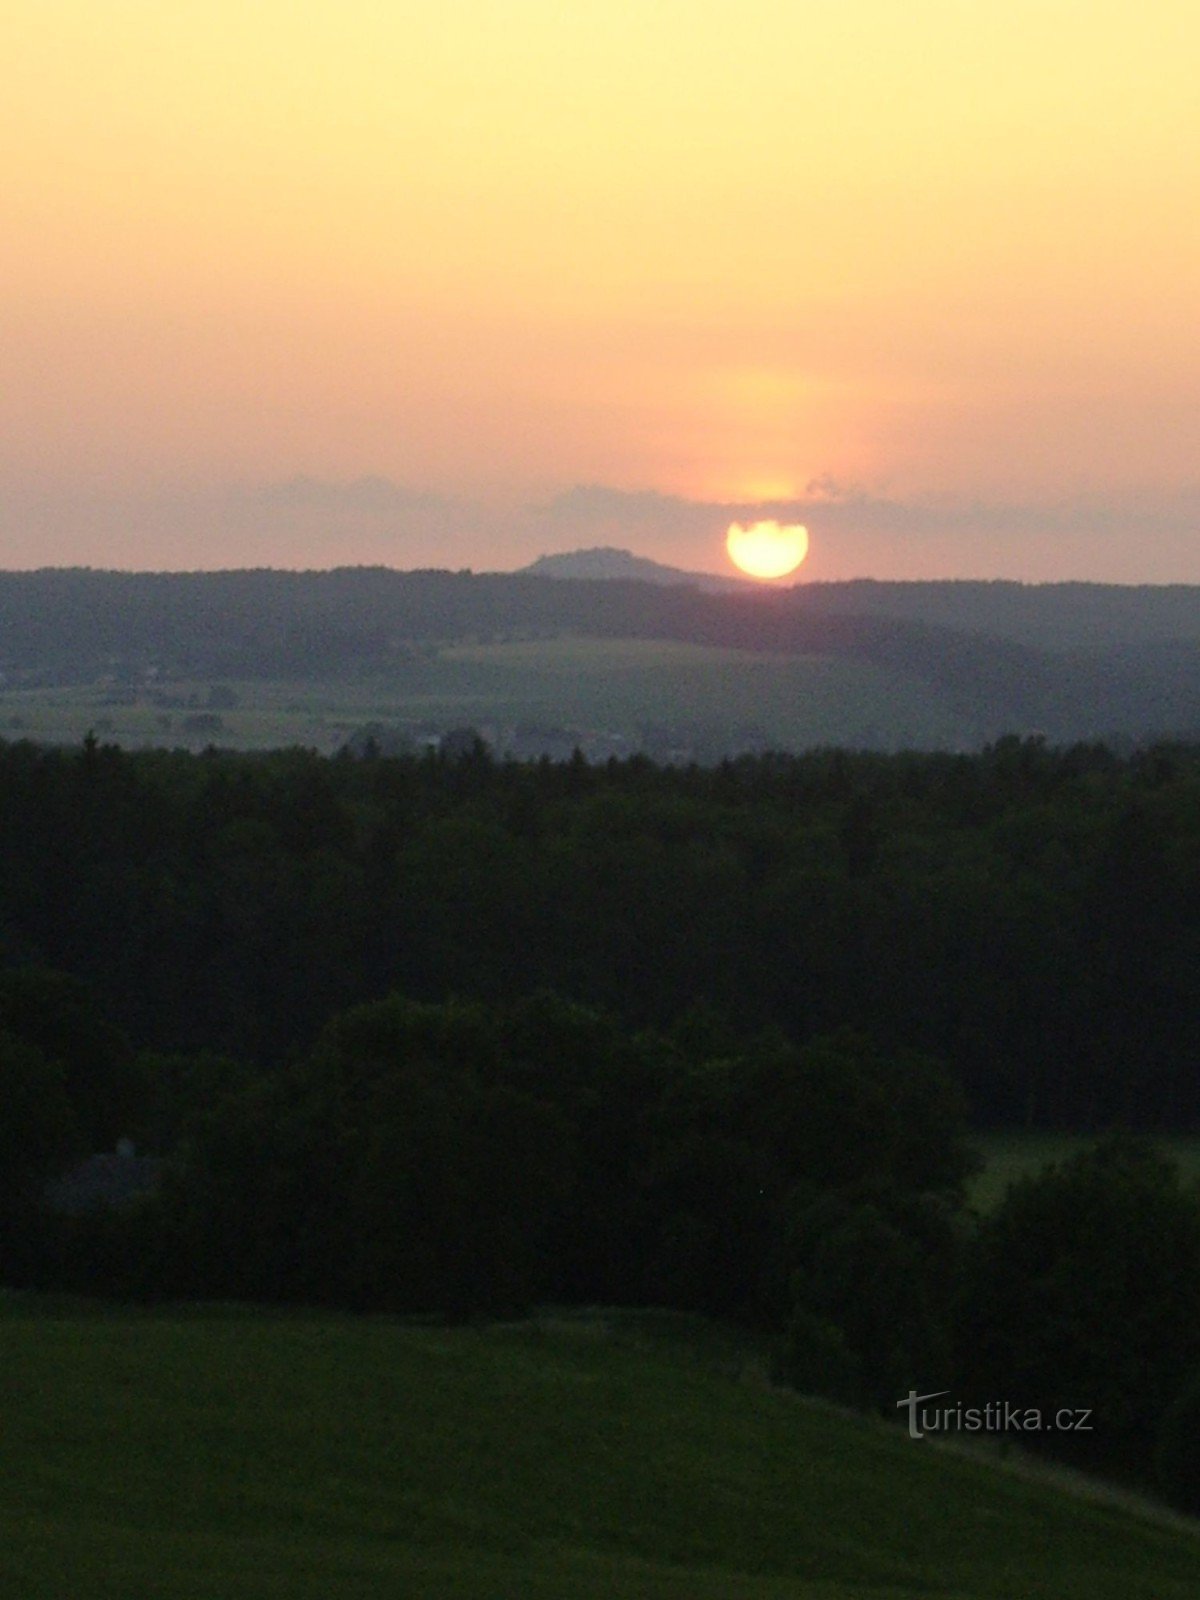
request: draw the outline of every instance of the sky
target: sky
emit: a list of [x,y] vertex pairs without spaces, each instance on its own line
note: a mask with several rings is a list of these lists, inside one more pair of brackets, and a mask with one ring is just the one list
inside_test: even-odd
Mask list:
[[545,552],[606,543],[698,570],[723,570],[726,524],[764,515],[808,524],[807,578],[987,577],[1200,583],[1200,11],[1191,0],[445,0],[8,0],[0,113],[0,567],[432,566],[506,570]]

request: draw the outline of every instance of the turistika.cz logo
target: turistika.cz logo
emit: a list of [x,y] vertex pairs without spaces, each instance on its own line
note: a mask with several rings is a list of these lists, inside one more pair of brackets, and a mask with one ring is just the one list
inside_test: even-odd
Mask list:
[[930,1406],[926,1404],[950,1394],[949,1390],[920,1394],[910,1390],[907,1398],[897,1402],[897,1409],[909,1409],[908,1430],[911,1438],[919,1439],[933,1433],[1034,1433],[1091,1431],[1092,1408],[1061,1408],[1052,1413],[1043,1413],[1040,1408],[1025,1407],[1008,1401],[989,1402],[982,1406],[965,1406],[960,1403],[946,1406]]

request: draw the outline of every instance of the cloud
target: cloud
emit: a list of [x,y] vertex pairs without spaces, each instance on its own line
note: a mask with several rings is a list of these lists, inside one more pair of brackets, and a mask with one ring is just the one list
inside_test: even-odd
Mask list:
[[607,528],[651,528],[660,533],[694,534],[727,517],[731,508],[717,503],[702,502],[652,491],[631,491],[594,484],[575,486],[545,503],[530,508],[533,525],[554,533],[578,534],[590,530],[597,533]]
[[952,532],[994,533],[1018,529],[1064,532],[1129,532],[1131,526],[1168,531],[1200,528],[1200,484],[1173,490],[1149,489],[1082,495],[1050,501],[987,501],[940,497],[904,499],[886,497],[827,477],[812,480],[801,497],[752,501],[697,501],[681,497],[595,485],[576,486],[533,510],[537,518],[557,528],[579,530],[602,523],[640,526],[652,523],[665,529],[694,531],[710,524],[749,519],[793,522],[816,518],[823,528],[914,536]]
[[695,536],[725,531],[731,522],[757,522],[802,523],[816,517],[825,529],[917,534],[931,525],[931,507],[876,498],[825,479],[815,482],[801,498],[748,501],[701,501],[643,491],[627,491],[595,485],[576,486],[534,510],[536,519],[559,535],[574,537],[592,536],[613,528],[650,529],[661,535]]

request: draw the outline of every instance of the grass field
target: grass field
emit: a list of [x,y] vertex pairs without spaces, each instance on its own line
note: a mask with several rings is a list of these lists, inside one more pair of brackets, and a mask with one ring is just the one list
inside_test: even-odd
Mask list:
[[[978,1135],[973,1142],[983,1160],[983,1166],[969,1185],[970,1203],[981,1211],[990,1211],[1002,1200],[1009,1185],[1021,1178],[1033,1175],[1054,1163],[1060,1162],[1094,1142],[1088,1136],[1068,1133],[1019,1132]],[[1200,1135],[1162,1135],[1154,1138],[1155,1145],[1177,1164],[1184,1183],[1200,1183]]]
[[[206,708],[208,681],[143,687],[131,704],[110,683],[0,692],[0,737],[78,743],[91,727],[105,740],[131,747],[154,745],[257,749],[299,744],[330,753],[366,722],[507,726],[534,723],[635,735],[647,725],[711,730],[718,736],[752,730],[780,749],[832,743],[880,748],[954,746],[972,742],[973,732],[928,686],[863,664],[830,659],[761,655],[663,641],[564,639],[453,646],[399,663],[388,676],[285,682],[223,680],[237,694],[237,707],[219,710],[221,729],[213,733],[187,731],[188,714]],[[165,690],[178,700],[196,699],[193,707],[163,707],[152,699]]]
[[387,1321],[224,1312],[144,1314],[65,1307],[10,1296],[0,1302],[4,1411],[0,1535],[0,1590],[24,1600],[238,1600],[405,1596],[417,1600],[589,1599],[678,1600],[914,1600],[934,1593],[961,1600],[1184,1600],[1200,1591],[1200,1537],[1190,1528],[1058,1490],[1021,1473],[908,1439],[900,1429],[805,1402],[739,1370],[739,1358],[677,1320],[598,1316],[483,1329],[414,1328]]

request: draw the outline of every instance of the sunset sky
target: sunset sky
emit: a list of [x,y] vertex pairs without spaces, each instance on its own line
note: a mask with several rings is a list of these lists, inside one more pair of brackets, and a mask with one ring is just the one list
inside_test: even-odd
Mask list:
[[0,564],[156,567],[387,565],[508,568],[551,550],[612,543],[685,566],[721,570],[730,518],[781,515],[810,527],[808,578],[958,576],[1200,582],[1200,8],[1176,0],[444,0],[420,7],[397,0],[9,0],[0,117]]

